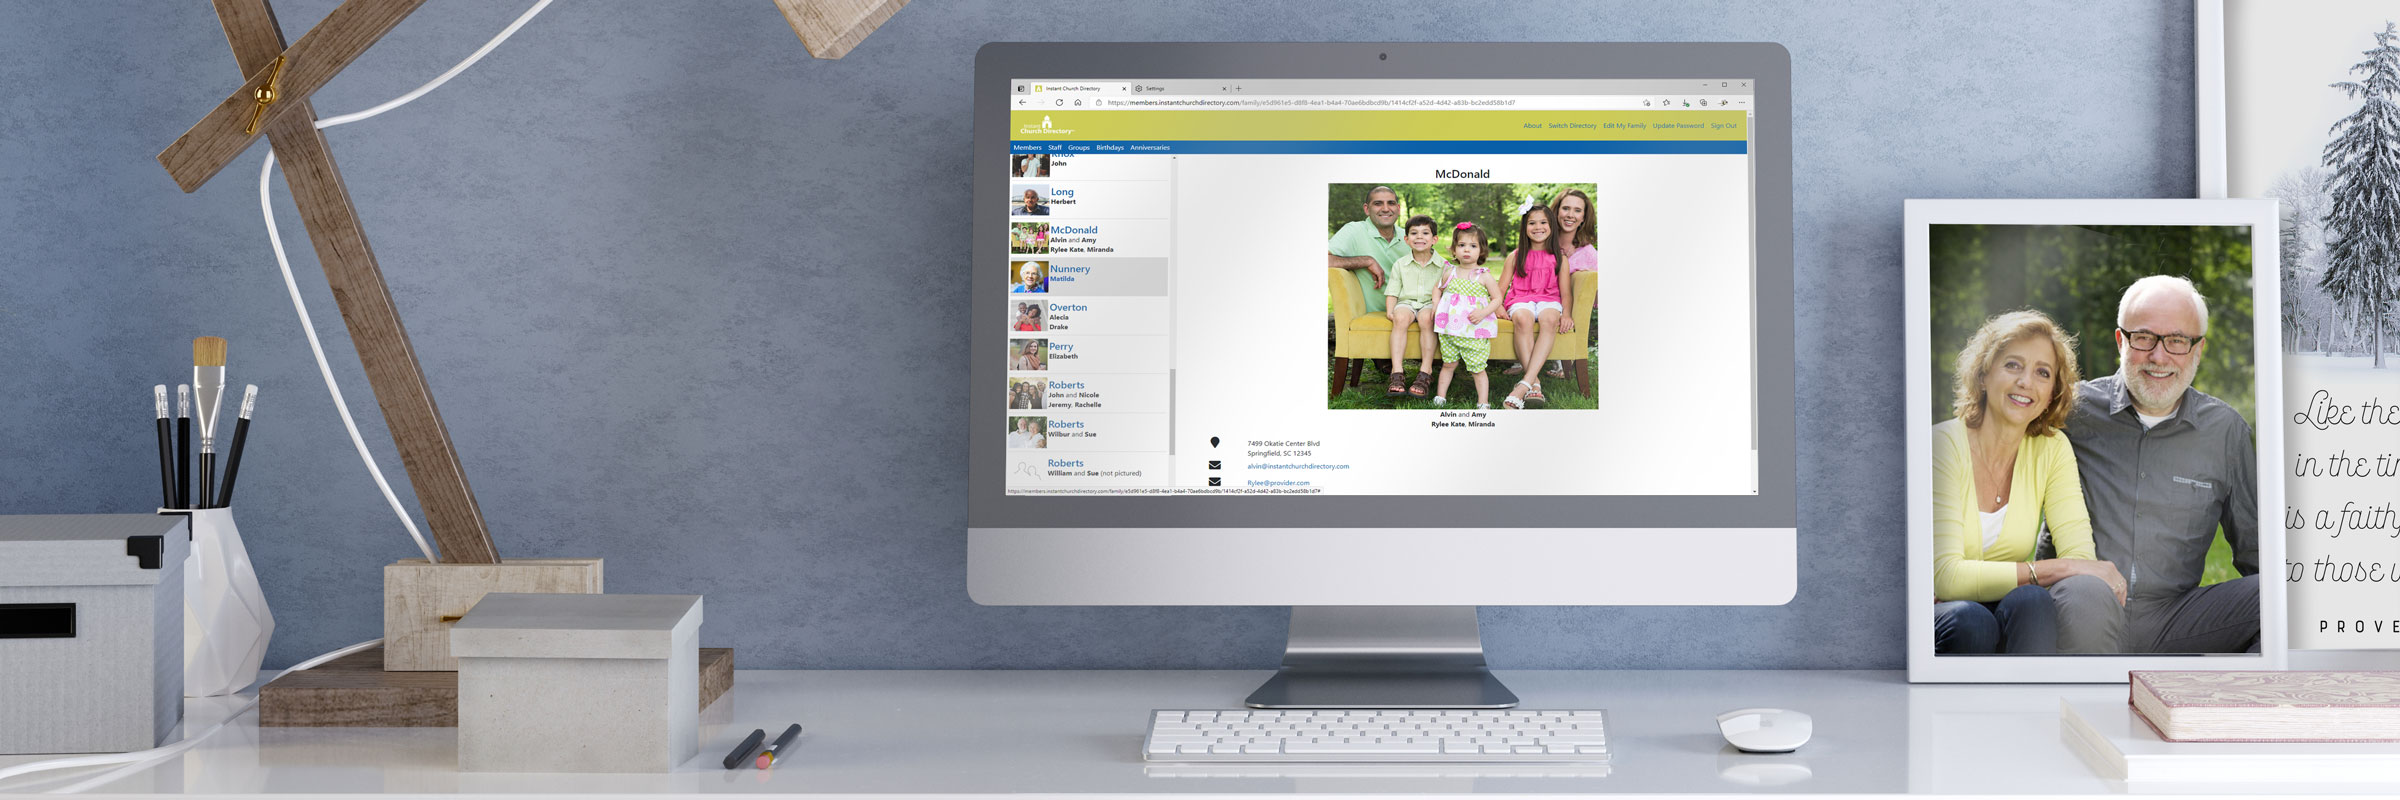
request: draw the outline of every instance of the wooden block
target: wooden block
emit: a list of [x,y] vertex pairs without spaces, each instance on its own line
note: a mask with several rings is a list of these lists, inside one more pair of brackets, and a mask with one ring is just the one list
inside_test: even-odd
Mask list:
[[497,564],[430,564],[422,559],[405,559],[386,567],[384,578],[384,641],[382,669],[389,671],[456,671],[458,662],[449,653],[449,628],[489,592],[595,594],[603,593],[602,559],[510,559]]
[[732,688],[734,680],[734,651],[730,648],[700,648],[699,653],[699,708],[704,711],[720,697]]
[[699,653],[699,709],[704,711],[716,700],[732,688],[734,678],[733,653],[732,648],[700,648]]
[[384,672],[382,647],[376,647],[338,659],[311,669],[287,675],[260,689],[260,726],[265,727],[456,727],[457,680],[454,672]]
[[776,0],[777,5],[812,56],[821,59],[840,59],[906,4],[909,0]]
[[[288,675],[263,687],[260,694],[260,726],[265,727],[455,727],[457,723],[457,674],[453,672],[384,672],[382,648],[371,648],[310,669]],[[704,710],[733,686],[734,657],[731,648],[700,648],[699,707]]]

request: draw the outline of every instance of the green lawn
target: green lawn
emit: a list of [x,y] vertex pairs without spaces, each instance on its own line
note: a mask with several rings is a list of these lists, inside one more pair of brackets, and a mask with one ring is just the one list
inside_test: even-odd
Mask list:
[[[1331,398],[1327,407],[1338,410],[1361,409],[1436,409],[1430,398],[1420,399],[1408,397],[1386,398],[1385,391],[1390,377],[1371,362],[1363,371],[1360,385]],[[1570,363],[1569,377],[1563,379],[1546,377],[1541,381],[1542,391],[1548,402],[1546,409],[1594,409],[1596,405],[1593,398],[1578,392]],[[1449,409],[1474,409],[1476,396],[1473,379],[1462,367],[1454,376],[1448,389]],[[1493,361],[1488,376],[1491,385],[1490,402],[1495,411],[1504,410],[1502,402],[1520,378],[1501,375],[1506,363]],[[1413,377],[1418,362],[1411,361],[1402,367]],[[1329,381],[1334,377],[1329,359],[1326,375]],[[1442,364],[1437,359],[1434,365],[1437,380]]]
[[[2206,555],[2203,574],[2199,585],[2210,585],[2241,577],[2233,566],[2230,547],[2220,527]],[[2260,565],[2264,570],[2268,565]]]

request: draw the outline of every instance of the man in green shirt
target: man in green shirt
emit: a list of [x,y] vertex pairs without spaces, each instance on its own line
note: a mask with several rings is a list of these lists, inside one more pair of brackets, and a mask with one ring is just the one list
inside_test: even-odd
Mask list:
[[1409,257],[1410,249],[1394,225],[1400,214],[1400,202],[1395,191],[1386,186],[1376,186],[1368,192],[1363,208],[1366,219],[1349,222],[1335,232],[1328,242],[1329,267],[1352,270],[1359,282],[1368,312],[1381,313],[1385,311],[1383,287],[1387,272],[1397,260]]

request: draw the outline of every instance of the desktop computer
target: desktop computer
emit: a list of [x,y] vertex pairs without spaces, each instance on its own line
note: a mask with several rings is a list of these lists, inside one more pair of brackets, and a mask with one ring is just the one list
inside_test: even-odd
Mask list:
[[1250,708],[1500,709],[1517,701],[1487,670],[1474,613],[1482,605],[1774,605],[1792,598],[1797,575],[1789,55],[1775,44],[1163,44],[1005,43],[983,47],[976,61],[968,587],[976,602],[999,605],[1292,605],[1285,666],[1245,702]]

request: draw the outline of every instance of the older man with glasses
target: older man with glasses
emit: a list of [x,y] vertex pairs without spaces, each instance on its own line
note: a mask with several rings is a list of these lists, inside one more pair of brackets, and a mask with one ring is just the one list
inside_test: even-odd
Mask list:
[[[2206,349],[2208,303],[2187,279],[2161,275],[2136,280],[2121,296],[2114,335],[2121,360],[2116,374],[2083,381],[2066,430],[2074,449],[2100,559],[2115,563],[2128,583],[2122,640],[2125,651],[2141,653],[2197,653],[2258,651],[2260,631],[2255,450],[2251,425],[2231,406],[2192,387],[2194,372]],[[2210,544],[2221,525],[2240,578],[2199,586]]]

